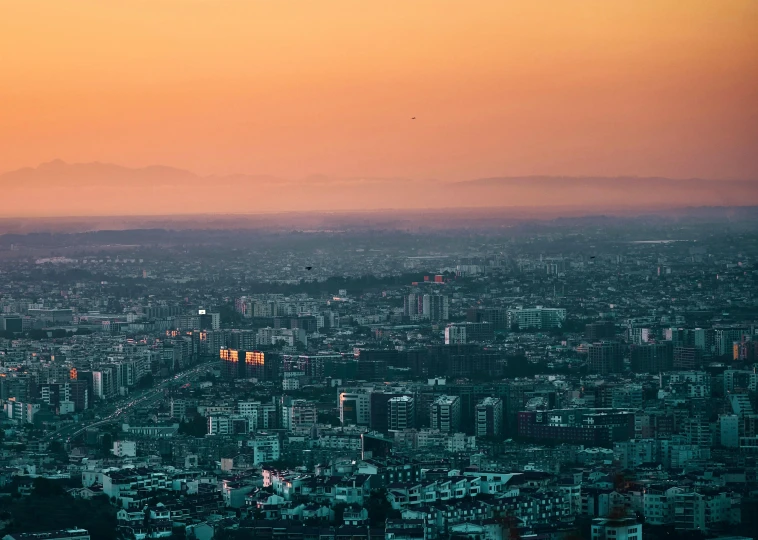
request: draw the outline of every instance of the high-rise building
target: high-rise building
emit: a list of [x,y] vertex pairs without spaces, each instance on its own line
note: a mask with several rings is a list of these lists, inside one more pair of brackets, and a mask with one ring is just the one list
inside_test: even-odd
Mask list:
[[229,348],[248,351],[255,350],[257,346],[257,332],[253,330],[233,330],[228,333],[228,344]]
[[433,322],[447,321],[449,317],[449,305],[448,297],[444,295],[434,294],[425,294],[423,297],[423,317]]
[[458,344],[465,344],[467,340],[466,335],[466,325],[454,324],[448,324],[445,329],[445,345]]
[[508,320],[507,311],[502,308],[484,308],[474,307],[467,310],[466,321],[470,323],[487,323],[492,325],[493,330],[497,330],[500,331],[508,329]]
[[40,385],[40,399],[49,406],[58,407],[62,401],[71,401],[71,389],[69,383],[48,383]]
[[702,363],[702,352],[698,349],[694,347],[675,347],[673,351],[673,369],[679,371],[686,371],[699,369]]
[[566,318],[566,309],[562,308],[545,308],[541,306],[533,308],[515,308],[507,311],[508,328],[516,327],[520,329],[548,329],[561,327]]
[[225,379],[229,380],[254,378],[260,381],[269,381],[278,378],[279,374],[281,361],[278,355],[259,351],[248,351],[226,348],[221,348],[219,354],[223,364],[222,369],[222,374]]
[[170,410],[171,418],[179,420],[184,420],[187,414],[187,401],[183,399],[172,398],[170,404]]
[[500,437],[503,433],[503,403],[501,399],[492,397],[487,397],[479,402],[476,407],[476,429],[475,434],[479,437]]
[[706,419],[699,417],[688,417],[683,422],[683,431],[688,444],[699,446],[705,448],[711,448],[712,439],[710,425],[710,423]]
[[116,390],[114,372],[110,367],[101,367],[101,369],[92,372],[92,377],[94,393],[94,396],[100,399],[105,399],[115,394]]
[[712,329],[696,328],[692,330],[692,345],[703,352],[708,354],[712,353],[715,347],[715,331]]
[[302,431],[311,429],[318,421],[318,416],[316,407],[314,403],[306,400],[299,399],[293,400],[288,409],[288,424],[282,427],[295,431]]
[[400,397],[406,395],[405,389],[385,387],[380,389],[370,392],[370,415],[369,426],[373,431],[386,432],[389,428],[390,405],[389,404],[390,400],[396,397]]
[[602,321],[587,324],[585,327],[585,335],[588,340],[593,342],[605,339],[610,339],[614,337],[616,332],[615,324],[611,321]]
[[732,448],[735,448],[739,446],[739,432],[740,416],[733,414],[719,415],[720,441],[721,446]]
[[588,349],[588,364],[590,373],[605,374],[623,372],[623,365],[624,349],[621,343],[613,341],[604,341],[591,344]]
[[15,398],[20,401],[25,401],[33,396],[35,389],[35,380],[27,374],[5,374],[6,376],[0,378],[0,399],[5,401],[11,398]]
[[446,433],[454,433],[460,431],[461,421],[461,402],[459,396],[451,396],[443,395],[436,398],[432,403],[430,409],[430,427]]
[[220,313],[207,313],[206,310],[200,310],[198,315],[199,317],[199,325],[200,329],[205,330],[220,330]]
[[401,431],[415,427],[415,402],[413,397],[409,396],[392,397],[388,402],[389,413],[388,416],[388,429]]
[[356,354],[357,368],[356,378],[363,380],[385,380],[388,365],[397,365],[399,355],[397,350],[391,349],[384,350],[378,349],[359,349]]
[[465,339],[467,343],[471,342],[488,341],[493,340],[495,333],[495,329],[494,325],[488,322],[467,322],[463,323],[457,323],[465,328]]
[[404,315],[408,317],[415,318],[423,314],[423,296],[417,293],[410,293],[404,297]]
[[[451,344],[428,347],[426,356],[423,360],[422,372],[427,376],[460,377],[482,376],[487,377],[493,377],[502,376],[506,368],[505,357],[502,351],[487,348],[474,344]],[[413,369],[414,365],[408,365]]]
[[672,342],[664,342],[660,343],[650,343],[642,345],[632,345],[630,349],[631,368],[634,373],[651,373],[655,374],[667,371],[671,371],[673,367],[673,352],[674,348]]
[[222,375],[224,379],[231,380],[243,378],[245,374],[244,361],[240,361],[240,351],[233,349],[221,348],[219,355],[222,362]]
[[350,425],[359,425],[368,426],[370,421],[370,393],[357,391],[353,392],[346,391],[339,394],[339,402],[340,420],[343,426]]
[[749,334],[748,330],[745,328],[719,328],[715,330],[715,341],[716,353],[718,356],[733,355],[734,344],[742,341],[743,336]]
[[89,407],[90,401],[90,396],[87,381],[83,380],[73,380],[69,382],[71,400],[74,404],[75,411],[78,412],[85,410]]

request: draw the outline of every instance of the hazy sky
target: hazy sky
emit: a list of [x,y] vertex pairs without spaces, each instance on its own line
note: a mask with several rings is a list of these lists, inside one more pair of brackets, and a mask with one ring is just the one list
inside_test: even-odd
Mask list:
[[0,172],[59,158],[71,162],[104,161],[130,166],[166,164],[205,174],[245,173],[297,177],[311,174],[452,179],[531,174],[620,175],[758,179],[758,0],[15,0],[0,0]]

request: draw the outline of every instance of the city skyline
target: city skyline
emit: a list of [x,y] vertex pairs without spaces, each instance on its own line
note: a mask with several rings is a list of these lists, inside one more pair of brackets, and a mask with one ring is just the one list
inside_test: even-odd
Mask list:
[[383,0],[24,0],[0,5],[0,540],[573,540],[752,540],[758,527],[758,12],[757,0]]

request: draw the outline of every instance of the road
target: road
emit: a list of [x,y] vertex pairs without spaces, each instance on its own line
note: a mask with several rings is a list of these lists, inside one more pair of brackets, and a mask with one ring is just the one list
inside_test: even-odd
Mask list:
[[196,365],[169,378],[162,380],[154,387],[126,398],[115,404],[107,405],[98,409],[103,414],[108,415],[86,423],[77,423],[68,425],[43,437],[41,441],[48,442],[55,440],[69,442],[83,433],[90,428],[116,422],[133,408],[142,405],[148,405],[161,399],[163,392],[169,385],[192,378],[215,364],[221,363],[215,360]]

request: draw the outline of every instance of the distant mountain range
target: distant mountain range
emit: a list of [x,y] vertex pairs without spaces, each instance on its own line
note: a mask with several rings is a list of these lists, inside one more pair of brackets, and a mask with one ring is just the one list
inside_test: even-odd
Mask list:
[[201,176],[185,170],[163,166],[132,168],[103,163],[70,164],[57,160],[37,166],[0,174],[0,216],[155,215],[223,213],[227,214],[301,211],[338,211],[428,208],[568,207],[585,208],[593,213],[604,213],[633,208],[645,209],[693,206],[749,206],[758,204],[758,181],[745,181],[632,177],[604,178],[556,177],[548,176],[485,178],[457,182],[419,181],[400,178],[336,178],[325,176],[314,176],[293,180],[260,175]]

